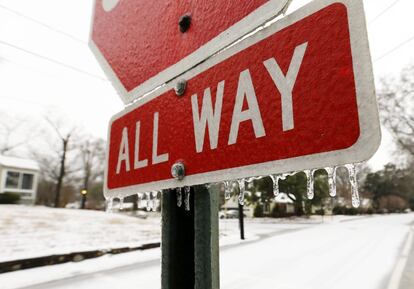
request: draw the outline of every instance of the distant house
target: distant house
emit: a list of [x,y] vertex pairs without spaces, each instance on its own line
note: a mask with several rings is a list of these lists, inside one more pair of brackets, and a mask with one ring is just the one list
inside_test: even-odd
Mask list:
[[[294,214],[295,210],[294,203],[288,196],[286,193],[281,192],[276,198],[272,199],[270,203],[260,203],[263,207],[263,213],[266,215],[270,215],[274,207],[278,207],[280,212],[284,215],[289,215]],[[224,205],[221,206],[221,210],[238,210],[238,196],[234,195],[233,197],[225,201]],[[254,209],[257,204],[246,204],[244,207],[244,211],[245,215],[249,217],[253,217],[254,213]]]
[[37,183],[39,170],[39,166],[36,161],[31,160],[5,156],[0,156],[0,194],[5,193],[15,193],[19,194],[21,198],[20,203],[28,204],[32,204],[35,202],[37,190]]

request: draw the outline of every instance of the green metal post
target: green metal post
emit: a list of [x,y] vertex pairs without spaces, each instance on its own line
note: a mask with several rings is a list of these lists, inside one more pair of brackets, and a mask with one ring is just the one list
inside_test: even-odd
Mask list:
[[219,289],[219,257],[218,234],[218,220],[219,192],[218,187],[214,186],[209,189],[201,185],[190,188],[190,211],[186,211],[184,204],[180,207],[177,206],[177,198],[175,190],[164,190],[162,194],[162,272],[161,277],[162,289]]
[[219,187],[216,185],[211,185],[209,189],[202,185],[195,187],[195,272],[195,289],[219,289],[219,227],[218,220],[219,198]]

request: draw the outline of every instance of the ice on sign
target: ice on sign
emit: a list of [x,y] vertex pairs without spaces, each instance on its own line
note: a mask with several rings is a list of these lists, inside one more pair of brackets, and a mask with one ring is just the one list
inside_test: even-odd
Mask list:
[[[278,174],[295,171],[304,171],[308,177],[308,199],[313,197],[313,174],[315,169],[364,161],[374,153],[378,146],[380,137],[377,110],[366,34],[358,25],[364,23],[358,5],[347,5],[348,1],[326,5],[327,1],[315,1],[287,17],[275,23],[217,55],[179,77],[188,81],[183,95],[178,96],[174,90],[175,80],[135,103],[113,118],[110,125],[108,163],[106,174],[106,196],[112,196],[235,179],[239,180],[250,176],[274,175],[276,193]],[[178,162],[185,165],[185,177],[181,180],[174,180],[171,175],[171,167]],[[334,169],[327,169],[332,197],[335,193]],[[354,203],[358,202],[355,190]]]

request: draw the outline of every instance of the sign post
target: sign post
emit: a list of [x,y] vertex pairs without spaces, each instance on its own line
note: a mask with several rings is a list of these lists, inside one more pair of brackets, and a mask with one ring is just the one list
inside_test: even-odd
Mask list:
[[202,185],[191,187],[189,210],[186,210],[184,206],[177,207],[177,194],[172,190],[164,190],[162,194],[162,283],[162,289],[177,289],[186,288],[209,289],[219,289],[219,247],[218,232],[219,186],[210,186],[210,189]]

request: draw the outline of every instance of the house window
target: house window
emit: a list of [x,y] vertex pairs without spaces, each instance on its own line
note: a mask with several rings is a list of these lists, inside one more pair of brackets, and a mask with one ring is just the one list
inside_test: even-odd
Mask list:
[[6,184],[6,188],[8,188],[17,189],[19,186],[19,180],[20,174],[18,172],[14,172],[8,171],[10,172],[7,172]]
[[8,189],[30,190],[34,189],[33,188],[34,176],[33,174],[16,172],[14,171],[8,171],[7,173],[5,187]]
[[33,186],[33,181],[34,177],[33,174],[29,174],[26,173],[22,174],[22,189],[25,190],[32,190]]

